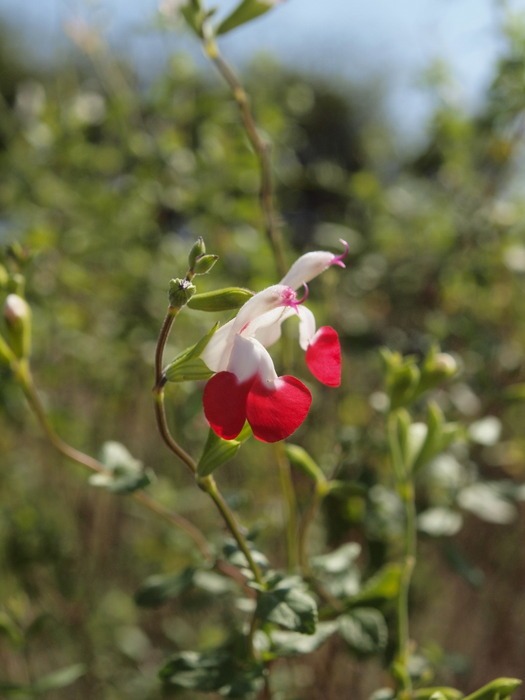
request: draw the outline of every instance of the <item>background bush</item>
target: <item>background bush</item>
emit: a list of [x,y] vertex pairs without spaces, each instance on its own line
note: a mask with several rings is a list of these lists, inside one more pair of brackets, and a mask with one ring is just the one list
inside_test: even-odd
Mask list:
[[[339,237],[350,241],[350,259],[344,276],[329,271],[311,293],[312,307],[341,332],[345,351],[344,392],[330,393],[317,388],[312,412],[297,438],[328,472],[342,461],[339,477],[352,487],[344,497],[331,498],[313,534],[312,551],[356,539],[364,545],[363,567],[372,573],[397,550],[395,513],[389,512],[380,487],[389,481],[380,411],[382,380],[379,347],[422,356],[436,342],[462,364],[459,380],[437,396],[449,419],[471,424],[491,415],[497,434],[493,441],[482,431],[471,455],[456,460],[452,477],[478,484],[499,481],[500,508],[485,499],[463,510],[463,529],[453,537],[427,537],[422,541],[412,603],[414,636],[437,668],[439,680],[473,689],[495,676],[522,675],[525,643],[523,484],[525,458],[523,393],[525,329],[523,282],[525,267],[522,132],[525,79],[525,36],[515,28],[505,34],[506,48],[480,109],[472,116],[447,99],[440,79],[428,87],[439,99],[420,152],[400,158],[390,126],[380,119],[381,95],[295,75],[266,59],[256,60],[245,76],[257,118],[272,141],[278,203],[290,260],[305,250],[337,247]],[[28,298],[34,311],[34,370],[55,426],[72,443],[96,455],[106,440],[119,440],[158,475],[151,492],[218,539],[221,524],[158,440],[151,404],[153,352],[170,278],[184,274],[188,249],[199,235],[221,260],[209,276],[199,279],[199,291],[232,284],[258,289],[276,279],[271,253],[261,233],[257,165],[240,127],[236,106],[214,75],[201,73],[183,56],[174,56],[163,75],[142,89],[130,67],[98,49],[45,73],[7,53],[0,56],[0,241],[23,245]],[[85,665],[73,687],[47,692],[48,698],[160,698],[155,672],[172,649],[207,646],[225,637],[232,610],[227,596],[220,605],[195,591],[157,611],[137,608],[132,597],[146,576],[178,570],[195,560],[189,541],[130,502],[89,487],[85,476],[48,447],[7,370],[1,369],[0,384],[2,407],[1,454],[0,577],[0,679],[6,687],[76,663]],[[250,443],[218,477],[277,562],[283,561],[278,477],[265,446]],[[379,685],[380,663],[353,661],[339,642],[331,642],[309,662],[297,661],[293,677],[299,698],[365,696]],[[205,433],[200,384],[190,382],[168,393],[169,419],[182,443],[198,455]],[[170,350],[175,354],[199,338],[211,325],[209,316],[189,311],[180,316]],[[420,479],[419,508],[450,504],[441,482],[425,472]],[[307,499],[309,484],[297,475],[298,499]]]

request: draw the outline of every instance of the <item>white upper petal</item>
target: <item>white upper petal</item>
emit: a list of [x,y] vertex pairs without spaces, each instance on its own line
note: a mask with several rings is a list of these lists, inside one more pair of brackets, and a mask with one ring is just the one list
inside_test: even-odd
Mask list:
[[298,258],[292,265],[289,271],[281,281],[281,285],[286,285],[294,289],[298,288],[303,284],[307,283],[332,265],[337,258],[333,253],[326,251],[316,251],[307,253]]
[[314,315],[306,306],[300,306],[297,311],[300,319],[299,330],[299,343],[301,348],[306,351],[310,342],[316,331],[316,323]]
[[232,319],[216,331],[201,354],[201,358],[212,371],[217,372],[226,370],[231,352],[233,340],[231,336],[231,332],[233,325],[235,319]]
[[[273,285],[256,294],[242,306],[236,317],[217,330],[200,356],[204,362],[214,372],[224,371],[228,367],[236,338],[240,334],[246,337],[256,337],[264,345],[268,345],[280,338],[280,323],[291,314],[295,313],[294,309],[285,305],[291,300],[295,299],[295,293],[287,285]],[[281,313],[284,317],[279,321]]]
[[262,381],[268,383],[273,384],[277,379],[277,374],[270,355],[260,342],[253,338],[236,335],[234,340],[231,354],[227,369],[234,374],[241,383],[258,374]]
[[288,303],[294,295],[292,289],[286,285],[279,284],[271,286],[256,294],[243,305],[239,311],[235,320],[232,330],[233,333],[239,333],[243,331],[247,325],[254,321],[262,315],[273,309],[288,305]]

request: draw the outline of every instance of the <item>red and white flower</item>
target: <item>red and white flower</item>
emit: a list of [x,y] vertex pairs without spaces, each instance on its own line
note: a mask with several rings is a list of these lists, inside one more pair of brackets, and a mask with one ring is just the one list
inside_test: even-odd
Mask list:
[[304,351],[307,365],[314,376],[326,386],[339,387],[341,371],[341,354],[338,333],[327,325],[316,330],[315,318],[311,311],[302,304],[307,295],[298,300],[295,290],[332,265],[344,266],[342,260],[348,250],[345,242],[345,254],[339,256],[323,251],[307,253],[298,259],[278,285],[271,286],[255,295],[241,307],[236,317],[222,327],[215,333],[202,354],[202,358],[209,368],[216,373],[206,384],[203,400],[205,416],[214,432],[223,439],[234,439],[241,431],[247,419],[256,438],[266,442],[275,442],[291,435],[304,421],[311,405],[311,392],[298,378],[289,375],[278,376],[270,355],[266,349],[280,339],[282,322],[291,316],[297,315],[299,319],[299,344]]

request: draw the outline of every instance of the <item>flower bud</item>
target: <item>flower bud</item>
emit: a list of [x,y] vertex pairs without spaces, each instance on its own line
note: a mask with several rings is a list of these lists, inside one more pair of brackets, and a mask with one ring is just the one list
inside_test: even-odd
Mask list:
[[191,249],[188,258],[189,268],[193,271],[197,259],[204,255],[206,251],[205,243],[202,237],[199,237]]
[[31,311],[29,306],[23,298],[16,294],[9,294],[6,299],[4,306],[4,315],[9,335],[10,344],[13,351],[18,358],[26,358],[30,355],[31,333]]
[[188,302],[188,306],[193,309],[203,311],[217,311],[234,310],[239,308],[245,304],[253,295],[249,290],[236,287],[230,287],[223,289],[197,294]]
[[195,275],[202,275],[208,273],[213,267],[218,259],[218,255],[207,254],[209,255],[201,255],[196,259],[193,267],[193,271]]
[[171,280],[169,284],[168,296],[170,306],[174,308],[180,308],[186,305],[196,291],[196,288],[189,280],[176,278]]

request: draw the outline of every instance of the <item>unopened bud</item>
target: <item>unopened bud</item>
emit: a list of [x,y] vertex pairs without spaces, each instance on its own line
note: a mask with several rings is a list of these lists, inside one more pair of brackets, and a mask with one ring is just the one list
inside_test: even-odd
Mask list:
[[434,363],[434,367],[436,372],[440,372],[444,377],[451,377],[456,374],[458,370],[458,366],[456,361],[453,356],[447,353],[439,353],[435,356]]
[[170,307],[180,308],[186,305],[196,291],[196,287],[189,281],[185,279],[178,279],[180,278],[170,280],[168,294]]
[[30,353],[31,331],[31,311],[29,306],[23,298],[16,294],[9,294],[6,299],[4,306],[4,317],[8,331],[10,343],[13,351],[17,357],[21,358],[28,357]]
[[188,302],[188,306],[193,309],[203,311],[224,311],[237,309],[244,305],[254,294],[246,289],[235,287],[230,287],[223,289],[197,294]]
[[202,255],[197,258],[194,264],[193,269],[194,274],[198,275],[202,275],[208,273],[214,266],[218,259],[217,255],[208,254],[206,255]]
[[188,258],[189,266],[190,270],[194,271],[195,262],[196,264],[197,259],[205,254],[206,250],[205,244],[203,238],[199,237],[195,243],[190,251]]

